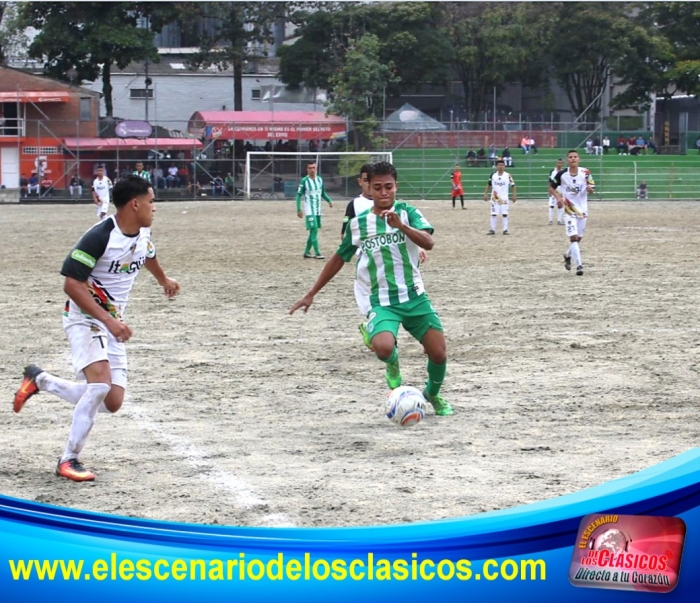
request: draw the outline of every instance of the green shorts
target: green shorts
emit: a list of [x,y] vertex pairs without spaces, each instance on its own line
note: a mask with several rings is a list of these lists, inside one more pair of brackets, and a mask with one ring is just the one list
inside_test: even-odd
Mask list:
[[401,324],[419,343],[430,328],[443,332],[444,330],[439,318],[426,294],[425,293],[410,301],[391,306],[373,306],[368,315],[367,330],[371,338],[380,332],[391,332],[396,339],[397,335]]
[[307,230],[316,229],[321,229],[321,215],[305,215],[305,225]]

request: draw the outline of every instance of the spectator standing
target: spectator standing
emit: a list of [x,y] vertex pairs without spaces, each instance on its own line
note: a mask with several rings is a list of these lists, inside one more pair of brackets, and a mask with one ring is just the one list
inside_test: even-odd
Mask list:
[[29,190],[28,192],[29,181],[24,173],[22,174],[19,180],[20,194],[20,198],[27,198]]

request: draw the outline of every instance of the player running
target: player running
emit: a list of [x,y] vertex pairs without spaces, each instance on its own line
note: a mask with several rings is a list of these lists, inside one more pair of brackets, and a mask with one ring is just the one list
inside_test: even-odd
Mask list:
[[419,268],[418,254],[420,249],[431,249],[434,245],[432,237],[433,228],[418,209],[403,202],[396,202],[397,172],[391,163],[379,162],[372,165],[368,180],[373,199],[373,208],[350,221],[341,245],[325,265],[315,283],[308,292],[291,307],[290,315],[302,308],[306,314],[315,296],[341,270],[345,263],[353,260],[359,248],[361,252],[357,266],[358,274],[369,283],[371,308],[367,328],[375,354],[386,366],[386,380],[389,387],[394,390],[402,384],[396,341],[400,324],[422,344],[428,356],[428,377],[423,395],[433,406],[437,415],[450,415],[454,412],[450,404],[439,394],[446,371],[446,342],[442,325],[425,291]]
[[150,229],[155,211],[153,191],[149,182],[137,176],[127,176],[114,186],[113,197],[117,212],[100,222],[85,233],[64,261],[61,273],[65,278],[64,291],[68,296],[63,315],[63,327],[71,346],[73,367],[78,381],[68,381],[50,374],[33,364],[25,367],[23,381],[14,398],[13,408],[16,413],[20,412],[29,398],[40,391],[50,392],[74,405],[73,418],[66,447],[58,460],[56,475],[78,482],[95,480],[95,474],[80,463],[79,457],[99,412],[117,412],[122,405],[127,384],[127,360],[125,343],[132,335],[132,329],[123,321],[130,291],[141,268],[145,267],[154,277],[170,299],[180,291],[180,284],[166,276],[156,257]]

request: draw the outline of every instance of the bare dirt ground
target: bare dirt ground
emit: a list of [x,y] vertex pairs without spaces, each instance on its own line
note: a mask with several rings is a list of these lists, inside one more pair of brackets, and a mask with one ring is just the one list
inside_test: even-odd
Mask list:
[[[316,526],[373,525],[454,517],[523,504],[583,489],[649,467],[697,445],[700,434],[697,255],[700,244],[700,203],[594,203],[582,250],[587,272],[581,279],[564,270],[561,258],[567,244],[562,227],[547,226],[546,201],[518,202],[511,216],[511,236],[487,237],[488,205],[470,201],[467,211],[452,210],[448,201],[417,203],[435,227],[436,245],[423,272],[427,288],[447,330],[449,362],[444,394],[457,410],[453,417],[428,416],[414,429],[401,430],[383,417],[383,366],[362,345],[357,329],[360,319],[352,294],[353,269],[348,265],[317,299],[309,314],[287,315],[288,308],[311,285],[323,264],[302,258],[305,231],[290,201],[165,203],[158,206],[154,230],[159,259],[184,288],[178,300],[168,302],[146,270],[137,280],[127,318],[136,334],[129,344],[130,384],[124,409],[114,416],[100,415],[81,459],[99,475],[96,483],[77,485],[52,475],[67,436],[72,406],[46,393],[34,397],[18,416],[10,406],[24,364],[31,362],[71,379],[68,346],[61,328],[62,293],[61,262],[95,215],[91,206],[0,206],[0,400],[0,433],[5,459],[0,468],[0,494],[106,513],[197,523]],[[426,361],[418,344],[402,332],[400,351],[405,384],[422,387]],[[321,249],[328,256],[338,242],[343,200],[324,214]]]

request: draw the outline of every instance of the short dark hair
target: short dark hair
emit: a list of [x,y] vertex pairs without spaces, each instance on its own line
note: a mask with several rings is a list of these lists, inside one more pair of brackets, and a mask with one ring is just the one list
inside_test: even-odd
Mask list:
[[307,167],[311,165],[316,165],[317,161],[315,160],[308,160],[307,163]]
[[497,159],[496,164],[504,164],[505,166],[505,162],[504,159],[500,158],[501,159]]
[[113,204],[118,208],[125,206],[128,202],[134,198],[142,195],[146,195],[151,187],[151,183],[145,179],[135,175],[130,175],[118,181],[113,190]]
[[370,163],[366,163],[361,166],[361,167],[359,171],[359,175],[361,178],[362,174],[366,174],[369,175],[370,172],[372,168],[372,164]]
[[374,176],[383,176],[388,175],[392,176],[397,181],[397,172],[395,168],[392,163],[381,161],[375,163],[371,165],[368,174],[368,180],[370,183]]
[[567,151],[567,157],[569,153],[574,153],[578,154],[578,150],[574,149],[570,149],[572,150]]

